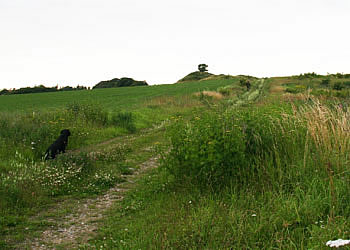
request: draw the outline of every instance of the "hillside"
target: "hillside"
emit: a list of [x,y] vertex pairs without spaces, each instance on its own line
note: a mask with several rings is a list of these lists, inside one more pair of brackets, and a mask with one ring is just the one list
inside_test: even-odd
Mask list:
[[196,81],[207,78],[213,75],[214,74],[212,74],[208,72],[204,72],[196,71],[194,72],[193,72],[187,75],[178,81],[178,83],[189,81]]
[[[0,159],[0,248],[18,248],[152,249],[325,249],[327,241],[340,238],[349,239],[350,235],[347,229],[350,218],[350,203],[346,197],[349,192],[350,170],[348,165],[350,148],[349,106],[350,84],[346,74],[321,76],[310,73],[297,76],[258,79],[250,76],[211,75],[202,79],[167,85],[85,90],[79,91],[8,96],[0,96]],[[69,128],[72,132],[66,153],[51,161],[42,161],[41,155],[63,128]],[[251,87],[247,87],[244,80],[250,80]]]

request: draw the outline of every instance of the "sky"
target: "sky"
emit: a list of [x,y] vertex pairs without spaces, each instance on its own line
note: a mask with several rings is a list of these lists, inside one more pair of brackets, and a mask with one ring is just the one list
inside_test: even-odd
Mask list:
[[334,73],[350,73],[350,0],[206,0],[146,0],[0,0],[0,88],[16,88],[39,85],[52,86],[93,86],[103,80],[125,77],[131,77],[137,80],[145,80],[150,84],[169,84],[175,82],[189,73],[197,70],[198,64],[204,63],[208,65],[209,72],[216,74],[245,74],[262,77],[296,75],[301,73],[314,72],[321,74]]

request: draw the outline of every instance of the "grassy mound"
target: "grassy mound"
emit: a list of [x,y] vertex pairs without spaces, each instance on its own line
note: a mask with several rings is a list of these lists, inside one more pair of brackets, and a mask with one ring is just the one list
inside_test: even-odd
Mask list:
[[194,72],[193,72],[189,74],[183,78],[178,81],[178,83],[190,81],[196,81],[201,80],[207,78],[211,76],[213,76],[214,75],[208,72],[202,72],[196,71]]

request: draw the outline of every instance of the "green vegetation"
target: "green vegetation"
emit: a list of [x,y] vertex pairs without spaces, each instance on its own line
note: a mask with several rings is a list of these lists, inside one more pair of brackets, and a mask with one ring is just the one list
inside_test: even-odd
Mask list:
[[223,79],[215,80],[216,79],[202,82],[187,82],[180,85],[174,84],[147,86],[104,89],[98,89],[78,91],[72,91],[53,93],[47,93],[20,95],[1,96],[0,101],[0,111],[13,112],[20,112],[29,113],[43,111],[55,111],[59,109],[65,108],[67,104],[71,103],[78,100],[80,104],[98,104],[106,110],[110,112],[113,112],[117,110],[138,110],[146,107],[147,102],[152,102],[156,98],[167,98],[180,97],[191,95],[196,92],[204,90],[216,90],[218,87],[234,83],[234,81],[229,79]]
[[199,64],[198,67],[198,71],[201,72],[207,72],[208,70],[207,69],[208,65],[204,64]]
[[280,81],[285,88],[285,92],[293,94],[297,94],[299,93],[304,94],[308,93],[312,95],[316,96],[320,98],[339,98],[344,99],[350,97],[350,81],[346,80],[348,78],[348,74],[339,74],[341,73],[327,75],[327,76],[322,75],[318,75],[314,73],[307,73],[299,76],[279,78],[273,79],[276,81]]
[[215,109],[204,113],[196,113],[191,121],[176,119],[174,125],[169,128],[169,135],[171,139],[171,151],[164,156],[160,170],[147,176],[136,192],[131,193],[121,206],[117,206],[107,218],[98,238],[90,243],[98,247],[114,248],[122,245],[126,249],[168,248],[185,249],[191,248],[226,249],[246,249],[277,248],[282,249],[323,248],[327,240],[335,238],[348,238],[347,223],[350,218],[350,205],[346,197],[350,190],[348,184],[350,177],[347,164],[349,156],[349,138],[346,134],[348,129],[347,113],[334,106],[327,106],[314,99],[309,103],[298,107],[287,103],[269,104],[263,108],[249,107],[235,111],[225,112]]
[[97,84],[93,87],[93,89],[98,88],[108,88],[123,87],[142,86],[146,86],[148,85],[146,81],[137,81],[131,78],[127,78],[125,77],[120,79],[116,78],[112,79],[113,80],[102,81]]
[[194,72],[193,72],[189,74],[183,78],[178,81],[178,83],[190,81],[196,81],[207,78],[213,75],[213,74],[210,73],[205,71],[196,71]]
[[[3,128],[0,137],[4,146],[0,148],[2,163],[0,170],[0,199],[6,201],[0,205],[0,235],[5,236],[0,246],[12,246],[16,235],[24,232],[24,228],[30,224],[29,216],[59,198],[86,197],[98,194],[122,181],[123,175],[131,172],[152,156],[161,155],[159,168],[143,173],[121,201],[115,203],[101,222],[97,234],[79,246],[84,249],[323,249],[328,240],[349,237],[350,204],[348,200],[350,173],[348,164],[350,157],[349,114],[346,96],[350,91],[343,76],[330,75],[324,76],[312,73],[299,76],[261,79],[251,77],[213,76],[203,80],[165,86],[155,86],[102,90],[81,91],[79,98],[72,93],[39,94],[34,97],[49,100],[48,96],[57,98],[55,102],[41,106],[32,99],[21,98],[22,112],[11,114],[2,107],[0,124]],[[59,156],[57,160],[46,162],[40,161],[41,143],[47,145],[63,126],[72,129],[73,135],[68,147],[75,150]],[[117,142],[96,144],[117,136]],[[242,79],[249,79],[251,87],[242,86]],[[46,226],[40,225],[34,231],[44,230]],[[64,106],[64,100],[72,100]]]
[[[96,144],[112,138],[130,135],[137,137],[142,135],[144,130],[165,121],[172,115],[180,113],[189,116],[192,109],[202,104],[192,93],[207,89],[215,89],[228,81],[209,81],[203,84],[193,83],[174,87],[166,86],[139,87],[102,90],[85,90],[77,92],[59,92],[21,95],[1,96],[0,135],[0,201],[0,234],[5,236],[15,228],[23,228],[28,222],[29,216],[64,196],[83,197],[100,193],[122,181],[121,175],[130,172],[126,157],[131,148],[121,143],[112,148],[96,150]],[[60,155],[57,160],[43,162],[42,158],[47,148],[58,136],[63,128],[69,128],[72,134],[68,144],[68,154]],[[83,148],[91,148],[85,152]]]
[[0,91],[0,95],[5,95],[20,94],[39,93],[51,92],[64,91],[82,90],[86,90],[87,88],[83,86],[79,86],[79,85],[75,88],[67,86],[66,87],[58,88],[58,86],[54,87],[46,87],[42,85],[38,85],[40,86],[31,87],[27,87],[18,89],[9,89],[11,90],[4,89]]

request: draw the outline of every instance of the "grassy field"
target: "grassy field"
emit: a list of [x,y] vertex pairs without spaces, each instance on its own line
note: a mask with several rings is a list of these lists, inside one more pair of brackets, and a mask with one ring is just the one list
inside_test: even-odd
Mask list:
[[[81,240],[74,246],[83,249],[323,249],[328,239],[349,238],[350,204],[346,196],[349,192],[350,126],[347,96],[348,90],[347,80],[333,76],[310,75],[253,80],[250,91],[241,85],[238,78],[213,77],[209,80],[171,85],[15,96],[0,97],[2,117],[0,123],[4,132],[0,133],[2,166],[0,164],[0,234],[5,239],[0,241],[0,247],[9,248],[16,246],[15,242],[38,236],[48,225],[29,219],[34,215],[59,201],[99,195],[123,180],[122,176],[131,172],[150,157],[160,155],[159,167],[141,175],[122,201],[116,202],[102,219],[97,233],[86,241]],[[63,127],[72,128],[73,135],[69,145],[70,152],[53,161],[43,162],[40,157],[44,147],[35,145],[49,143]],[[1,102],[12,103],[5,108]],[[56,247],[68,246],[60,243]]]
[[[31,214],[65,195],[82,197],[97,194],[121,181],[121,175],[128,172],[129,164],[125,162],[126,156],[135,146],[121,144],[112,149],[95,152],[97,144],[113,138],[129,136],[138,137],[143,135],[145,130],[160,126],[173,116],[190,116],[193,109],[203,106],[203,98],[194,95],[195,92],[215,90],[219,87],[237,83],[237,79],[213,80],[201,82],[191,82],[173,85],[91,90],[54,93],[31,94],[4,96],[0,96],[0,143],[0,229],[1,234],[6,235],[13,228],[23,227]],[[69,140],[68,150],[70,154],[60,156],[56,161],[42,162],[46,148],[58,137],[60,130],[69,128],[72,134]],[[81,149],[90,148],[90,153]],[[1,241],[0,246],[5,243]]]
[[215,90],[219,87],[229,85],[237,81],[237,79],[221,79],[217,80],[208,80],[204,82],[187,82],[179,84],[157,85],[141,87],[130,87],[103,89],[86,90],[78,91],[69,91],[57,93],[47,93],[1,96],[0,101],[0,111],[13,112],[21,112],[25,113],[29,112],[48,111],[55,111],[66,107],[70,103],[78,102],[81,104],[99,104],[106,110],[112,112],[120,110],[133,110],[146,106],[148,101],[150,101],[157,97],[174,97],[190,95],[196,92],[207,90]]

